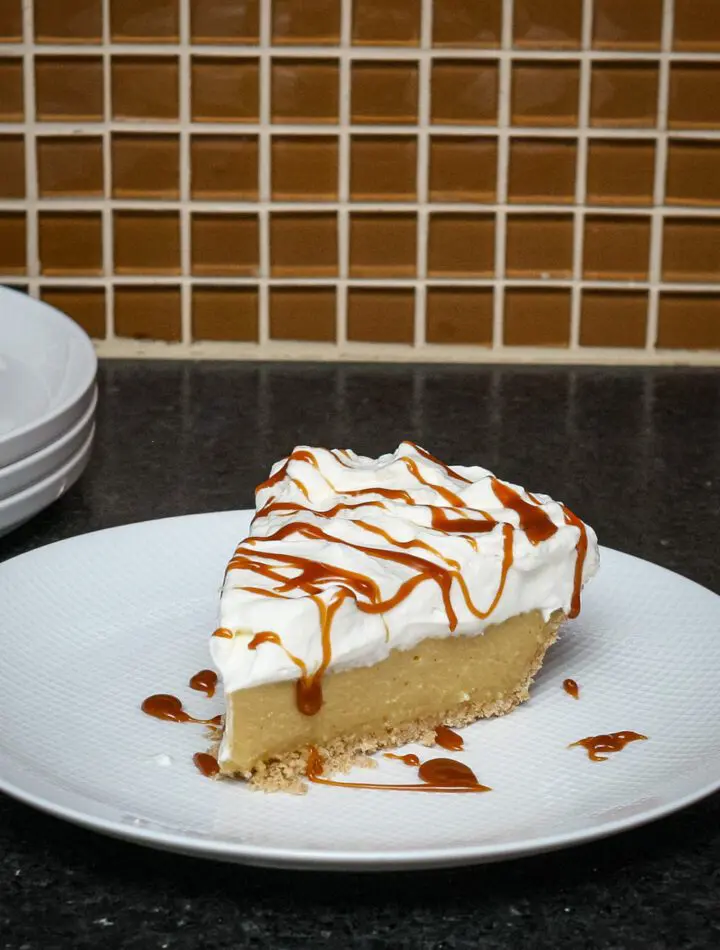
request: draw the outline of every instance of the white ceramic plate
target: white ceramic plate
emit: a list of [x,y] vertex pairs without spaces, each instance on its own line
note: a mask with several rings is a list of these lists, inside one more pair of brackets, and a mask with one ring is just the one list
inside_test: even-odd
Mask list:
[[91,452],[94,430],[93,424],[82,445],[58,468],[48,476],[22,491],[0,500],[0,537],[27,521],[58,499],[75,483],[85,469]]
[[[210,781],[195,770],[190,757],[207,746],[201,726],[163,722],[141,713],[140,701],[156,691],[177,694],[196,716],[217,714],[222,704],[186,687],[189,676],[208,665],[207,640],[215,619],[218,587],[227,558],[248,524],[247,512],[202,515],[139,524],[83,536],[42,548],[0,565],[3,649],[0,653],[0,788],[22,800],[68,820],[136,842],[207,857],[284,867],[355,869],[440,866],[496,860],[548,850],[601,837],[659,817],[705,796],[720,785],[720,597],[677,575],[613,550],[604,550],[601,572],[587,592],[581,617],[553,649],[536,682],[531,700],[508,717],[479,723],[464,730],[466,750],[458,754],[493,791],[482,795],[435,795],[314,787],[304,796],[258,794],[239,783]],[[630,729],[650,736],[601,763],[590,762],[581,748],[567,749],[568,744],[585,736]],[[407,782],[413,773],[400,763],[381,759],[372,781]],[[560,686],[569,675],[580,683],[581,699],[574,701]],[[368,780],[368,771],[358,769],[355,779]]]
[[42,449],[10,465],[0,469],[0,501],[23,491],[51,475],[77,452],[85,442],[93,426],[95,410],[97,402],[97,392],[94,388],[89,407],[78,421],[58,439]]
[[60,437],[83,416],[93,399],[97,361],[91,341],[78,325],[57,310],[26,295],[0,287],[0,467],[9,465],[41,449]]

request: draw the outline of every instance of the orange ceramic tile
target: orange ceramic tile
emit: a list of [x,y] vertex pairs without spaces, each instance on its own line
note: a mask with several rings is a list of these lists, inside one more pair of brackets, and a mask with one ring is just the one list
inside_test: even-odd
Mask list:
[[535,48],[566,49],[579,48],[581,39],[582,11],[582,0],[564,0],[560,3],[555,0],[514,0],[513,37],[514,45],[519,48]]
[[61,121],[101,121],[103,117],[103,78],[101,57],[91,56],[73,57],[51,56],[37,56],[35,60],[36,112],[38,120]]
[[26,217],[24,212],[0,212],[0,275],[22,275],[26,273]]
[[668,144],[668,158],[666,188],[666,204],[673,205],[712,206],[720,205],[720,144],[712,141],[694,140],[675,140],[671,139]]
[[273,136],[271,147],[271,186],[273,199],[288,201],[335,201],[338,196],[338,140],[336,136],[313,136]]
[[508,201],[518,203],[573,204],[575,196],[575,180],[577,153],[577,145],[575,139],[543,138],[512,138],[510,142],[510,159],[508,179]]
[[194,121],[207,122],[257,122],[259,118],[259,60],[254,58],[241,58],[194,56],[191,61],[191,117]]
[[112,96],[112,114],[115,119],[140,120],[150,119],[163,120],[176,120],[179,114],[178,83],[178,59],[174,56],[113,56],[111,62]]
[[585,220],[583,267],[583,276],[588,279],[629,280],[646,280],[648,275],[650,236],[650,218],[645,216],[588,214]]
[[179,136],[150,133],[112,133],[112,193],[115,198],[177,199],[179,195]]
[[258,342],[258,292],[256,287],[224,287],[220,286],[206,287],[202,286],[193,288],[192,297],[192,336],[194,340],[208,340]]
[[23,89],[23,71],[22,60],[18,58],[3,57],[0,61],[0,121],[18,122],[23,120],[24,116]]
[[670,88],[668,118],[669,128],[700,128],[717,129],[720,125],[720,65],[714,62],[697,63],[673,62],[670,68]]
[[350,275],[354,277],[414,277],[416,272],[416,216],[412,214],[370,213],[353,212],[350,216]]
[[415,308],[414,293],[413,289],[383,288],[361,288],[351,287],[348,291],[347,336],[349,341],[377,343],[412,343],[414,336],[414,312]]
[[102,224],[100,212],[48,212],[40,211],[38,224],[40,273],[51,276],[90,275],[102,275]]
[[352,42],[357,45],[394,46],[418,46],[420,38],[421,0],[394,0],[390,5],[383,0],[354,0],[352,7]]
[[633,0],[632,4],[624,0],[595,0],[593,13],[592,46],[597,49],[638,50],[654,50],[660,48],[663,0]]
[[102,39],[102,4],[101,0],[43,0],[34,0],[33,8],[34,30],[36,43],[70,43],[87,44],[100,43]]
[[179,287],[149,286],[124,286],[115,287],[114,298],[114,323],[116,336],[123,337],[176,342],[181,339],[181,303]]
[[104,288],[75,287],[41,287],[41,299],[69,316],[84,329],[87,334],[95,339],[104,339],[106,335],[106,321],[105,292]]
[[270,262],[272,275],[282,277],[293,276],[302,277],[333,276],[337,274],[337,219],[335,213],[272,213],[270,217]]
[[363,201],[373,200],[414,201],[417,195],[416,183],[417,169],[417,141],[415,136],[370,136],[356,135],[351,138],[350,189],[351,199]]
[[242,4],[235,0],[215,0],[211,3],[206,0],[190,0],[190,32],[192,42],[198,44],[222,44],[235,43],[247,45],[256,45],[259,40],[259,8],[260,0],[243,0]]
[[102,197],[104,193],[103,180],[103,139],[99,136],[41,136],[36,139],[36,148],[38,183],[38,190],[40,197],[55,197],[59,198],[80,197]]
[[191,221],[191,262],[192,274],[200,276],[257,276],[259,271],[259,235],[257,214],[193,213]]
[[485,0],[481,3],[476,0],[434,0],[433,5],[432,30],[432,42],[435,47],[480,47],[495,48],[500,45],[502,22],[502,0]]
[[22,9],[22,0],[5,0],[0,6],[0,43],[17,43],[22,42],[23,36]]
[[713,294],[660,293],[657,344],[658,349],[708,350],[720,350],[720,321],[718,317],[720,302],[720,296]]
[[416,63],[408,62],[387,62],[379,60],[371,61],[353,61],[351,69],[351,121],[360,124],[398,124],[413,123],[417,122],[418,96],[418,68]]
[[179,21],[178,0],[110,0],[110,28],[112,41],[123,43],[166,43],[179,42]]
[[337,122],[339,105],[339,72],[338,61],[333,59],[276,59],[272,61],[271,74],[272,85],[271,98],[272,121],[278,123],[299,123],[328,124]]
[[496,63],[489,61],[455,60],[435,60],[432,65],[431,80],[431,122],[438,124],[472,125],[489,125],[497,122],[498,97],[498,68]]
[[431,201],[468,201],[488,203],[493,202],[496,197],[497,155],[497,141],[490,137],[450,136],[432,136],[430,140],[429,197]]
[[226,199],[242,201],[256,200],[258,196],[258,141],[256,136],[234,135],[192,135],[190,143],[191,185],[191,197],[203,200],[222,200]]
[[[720,218],[691,218],[669,217],[664,219],[663,238],[663,253],[662,274],[665,281],[692,282],[720,282]],[[717,314],[720,320],[720,309]]]
[[569,290],[544,288],[509,288],[505,294],[504,343],[508,346],[539,346],[562,347],[568,346],[570,337],[570,319],[571,295]]
[[334,342],[336,338],[336,293],[333,287],[303,287],[275,287],[270,289],[270,337],[274,340],[293,340],[317,342]]
[[645,342],[648,299],[646,291],[586,290],[582,293],[581,308],[581,319],[579,341],[582,346],[592,347],[629,348],[644,348]]
[[590,125],[597,127],[620,127],[648,128],[656,126],[658,90],[658,66],[653,63],[633,63],[610,61],[594,63],[592,67],[590,113]]
[[179,214],[175,212],[141,211],[115,211],[113,216],[114,234],[114,265],[115,273],[123,275],[142,274],[172,275],[180,272]]
[[550,277],[568,278],[572,273],[573,239],[573,219],[571,215],[537,214],[509,214],[507,222],[506,275],[511,278]]
[[278,45],[335,45],[339,43],[340,33],[340,16],[341,0],[272,0],[272,42]]
[[470,344],[484,346],[491,346],[493,331],[493,291],[487,288],[449,287],[429,287],[427,291],[426,304],[426,339],[428,343],[439,344]]
[[23,135],[1,135],[0,140],[0,168],[2,172],[0,176],[0,198],[25,198],[25,160],[24,139]]
[[495,245],[495,220],[493,214],[451,213],[433,213],[429,218],[427,271],[430,277],[491,277],[494,273]]
[[652,140],[604,139],[590,139],[588,143],[588,158],[586,182],[587,204],[592,205],[640,205],[652,205],[655,168],[655,144]]
[[718,5],[714,0],[675,0],[674,9],[674,46],[675,50],[700,51],[714,51],[720,49],[720,21]]
[[516,61],[512,66],[511,83],[511,112],[512,124],[520,126],[573,126],[577,124],[579,88],[579,65],[575,62]]

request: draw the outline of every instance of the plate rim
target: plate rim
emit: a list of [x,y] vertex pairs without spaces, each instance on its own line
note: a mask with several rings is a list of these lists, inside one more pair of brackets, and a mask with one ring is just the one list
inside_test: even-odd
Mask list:
[[[4,774],[3,763],[6,757],[0,750],[0,791],[25,804],[75,825],[119,839],[167,851],[228,862],[293,870],[372,871],[414,870],[497,862],[578,846],[645,825],[682,810],[720,790],[720,768],[714,777],[684,794],[642,811],[582,828],[529,838],[525,837],[509,843],[474,843],[466,845],[438,846],[377,852],[278,847],[203,837],[185,832],[139,827],[96,813],[105,810],[118,810],[115,806],[85,798],[85,809],[53,800],[47,793],[35,794]],[[223,511],[203,512],[130,523],[86,532],[19,554],[0,562],[0,573],[20,559],[30,558],[58,545],[90,542],[94,535],[112,532],[128,532],[142,525],[253,514],[253,509],[229,509]],[[707,594],[720,599],[720,594],[684,575],[643,558],[601,545],[601,554],[610,553],[632,559],[679,578]],[[83,793],[72,791],[63,793],[83,800]]]
[[[45,302],[8,287],[0,286],[0,320],[6,308],[19,308],[23,310],[39,323],[48,321],[58,326],[85,351],[84,356],[88,362],[89,373],[87,379],[83,373],[73,392],[55,406],[30,421],[0,437],[0,449],[9,449],[21,442],[37,430],[49,425],[66,414],[82,401],[94,383],[97,375],[98,363],[97,354],[90,338],[78,324],[60,310]],[[46,446],[44,442],[27,452],[24,451],[5,465],[11,465]]]

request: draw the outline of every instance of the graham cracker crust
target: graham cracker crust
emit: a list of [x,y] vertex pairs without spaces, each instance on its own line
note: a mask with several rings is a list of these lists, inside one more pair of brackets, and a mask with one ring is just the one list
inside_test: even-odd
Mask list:
[[[557,638],[559,627],[564,619],[562,615],[547,626],[546,634],[531,663],[525,680],[507,695],[491,702],[480,703],[471,701],[463,702],[447,708],[440,715],[436,714],[392,727],[360,734],[346,734],[324,744],[320,743],[316,746],[323,760],[325,776],[335,773],[347,774],[353,767],[376,767],[376,762],[368,756],[380,750],[399,747],[411,743],[418,743],[429,747],[435,744],[435,727],[443,724],[453,727],[464,727],[482,719],[505,715],[528,699],[530,686],[543,661],[546,651]],[[251,789],[267,792],[283,792],[304,795],[307,791],[306,767],[309,749],[305,746],[276,759],[261,763],[249,773],[235,773],[234,777],[218,775],[217,780],[244,779]]]

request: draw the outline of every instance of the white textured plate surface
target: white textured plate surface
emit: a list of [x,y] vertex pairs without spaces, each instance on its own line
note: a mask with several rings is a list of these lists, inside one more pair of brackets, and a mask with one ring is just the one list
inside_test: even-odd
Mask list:
[[75,483],[85,469],[91,452],[95,428],[92,423],[89,432],[82,444],[64,463],[48,476],[22,491],[0,500],[0,537],[27,521],[58,499]]
[[23,491],[51,475],[68,461],[81,447],[87,439],[93,426],[98,391],[94,389],[89,407],[78,421],[59,438],[40,450],[8,466],[0,468],[0,501]]
[[[150,522],[83,536],[40,549],[0,565],[3,649],[0,653],[0,787],[29,803],[89,827],[147,844],[210,857],[277,866],[353,868],[425,867],[494,860],[552,849],[602,836],[651,820],[700,798],[720,785],[720,597],[683,578],[635,558],[605,549],[600,574],[587,591],[583,613],[553,650],[538,678],[530,701],[511,715],[465,729],[466,750],[459,754],[494,791],[483,795],[433,795],[312,787],[306,797],[254,793],[241,784],[209,781],[196,772],[190,757],[206,747],[202,726],[156,721],[140,712],[141,699],[154,692],[176,693],[197,716],[215,714],[222,704],[186,687],[189,676],[208,665],[207,638],[215,618],[217,590],[226,560],[248,524],[248,512],[234,512]],[[601,763],[590,763],[583,750],[566,745],[587,735],[631,729],[650,736]],[[377,771],[358,770],[358,780],[408,781],[413,773],[400,763],[381,760]],[[579,703],[563,693],[561,682],[574,676],[583,690]]]
[[41,449],[60,437],[85,413],[93,398],[97,361],[92,344],[82,329],[69,318],[53,308],[26,295],[0,287],[0,467],[9,465]]

